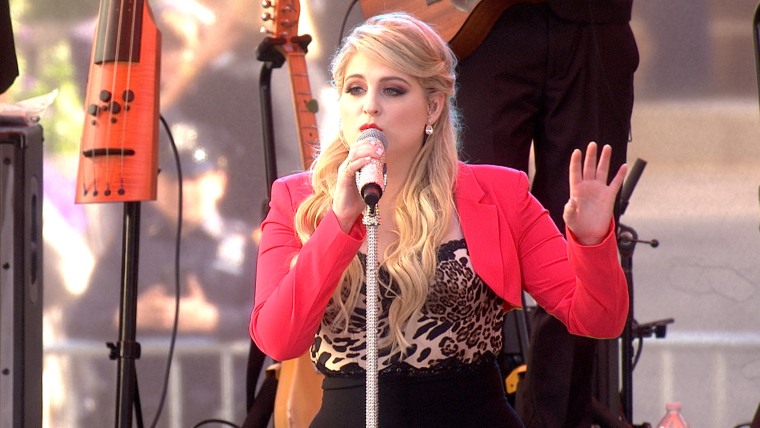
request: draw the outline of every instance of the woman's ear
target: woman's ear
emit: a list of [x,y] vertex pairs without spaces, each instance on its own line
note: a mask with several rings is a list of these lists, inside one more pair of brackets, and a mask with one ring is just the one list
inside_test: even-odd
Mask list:
[[432,124],[436,122],[440,116],[443,109],[443,103],[445,102],[445,98],[443,94],[437,94],[429,98],[428,107],[428,124]]

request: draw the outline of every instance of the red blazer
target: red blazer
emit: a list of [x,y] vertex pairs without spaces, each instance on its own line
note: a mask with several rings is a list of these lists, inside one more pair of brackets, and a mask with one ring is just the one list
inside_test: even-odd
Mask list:
[[[521,306],[521,293],[524,289],[544,308],[563,322],[572,334],[602,338],[618,337],[624,327],[628,310],[627,283],[619,262],[613,224],[603,243],[593,246],[582,246],[575,241],[569,230],[567,243],[545,210],[529,192],[529,181],[524,173],[503,167],[487,165],[471,165],[459,163],[454,199],[474,270],[505,302],[505,310]],[[270,210],[263,223],[257,266],[254,307],[249,326],[251,336],[263,352],[277,360],[285,360],[301,356],[311,345],[328,303],[344,270],[357,253],[367,232],[359,218],[348,235],[341,230],[332,211],[328,211],[306,244],[302,246],[294,232],[293,221],[296,208],[312,191],[309,172],[280,178],[272,185]],[[295,254],[298,260],[291,266]]]

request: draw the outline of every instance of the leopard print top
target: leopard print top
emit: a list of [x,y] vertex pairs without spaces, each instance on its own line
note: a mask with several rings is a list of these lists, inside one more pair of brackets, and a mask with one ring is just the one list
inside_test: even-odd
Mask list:
[[[443,243],[438,251],[438,267],[435,279],[426,302],[411,318],[404,332],[406,339],[411,345],[403,356],[398,352],[391,355],[388,347],[378,350],[380,375],[389,374],[423,375],[462,367],[478,362],[484,357],[490,358],[500,352],[502,345],[503,301],[473,271],[464,238]],[[321,372],[328,376],[343,377],[364,376],[366,364],[365,319],[365,298],[364,294],[351,316],[348,331],[332,331],[329,325],[336,315],[328,310],[317,333],[310,352],[311,358]],[[379,342],[389,335],[388,310],[398,290],[384,288],[388,278],[388,272],[382,269],[379,273],[382,298],[379,316]],[[359,253],[362,264],[366,266],[366,257]],[[361,293],[367,292],[365,283]]]

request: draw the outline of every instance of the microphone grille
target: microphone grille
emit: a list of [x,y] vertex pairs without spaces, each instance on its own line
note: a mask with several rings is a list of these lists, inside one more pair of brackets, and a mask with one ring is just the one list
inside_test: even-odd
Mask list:
[[363,131],[362,131],[357,140],[361,140],[373,138],[378,140],[383,144],[383,148],[387,148],[387,142],[386,138],[383,133],[379,129],[373,128],[369,128]]

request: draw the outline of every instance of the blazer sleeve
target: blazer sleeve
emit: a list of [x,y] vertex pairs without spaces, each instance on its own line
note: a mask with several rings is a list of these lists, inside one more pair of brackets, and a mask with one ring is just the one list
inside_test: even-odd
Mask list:
[[613,338],[619,336],[626,322],[629,304],[626,280],[618,256],[614,223],[611,219],[609,233],[602,242],[593,246],[584,246],[578,243],[571,232],[567,229],[567,240],[561,235],[545,209],[528,191],[528,183],[521,179],[515,189],[517,197],[516,205],[520,207],[516,220],[518,254],[524,288],[544,309],[564,323],[571,334],[600,338]]
[[578,243],[571,231],[567,228],[568,244],[568,256],[570,263],[579,279],[566,323],[570,331],[576,334],[601,338],[614,338],[620,335],[626,323],[629,306],[629,297],[627,281],[619,261],[615,233],[615,223],[611,221],[609,233],[601,243],[593,246],[584,246]]
[[294,213],[303,196],[299,194],[298,183],[280,179],[272,185],[270,210],[262,224],[257,264],[254,305],[249,324],[249,331],[252,338],[262,351],[274,359],[280,361],[298,357],[308,350],[313,341],[328,303],[345,269],[357,253],[364,239],[366,230],[359,218],[349,233],[343,232],[333,211],[327,212],[308,241],[303,246],[296,234],[294,226]]

